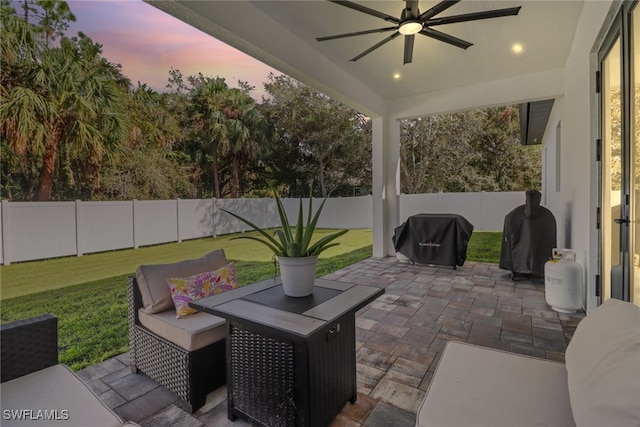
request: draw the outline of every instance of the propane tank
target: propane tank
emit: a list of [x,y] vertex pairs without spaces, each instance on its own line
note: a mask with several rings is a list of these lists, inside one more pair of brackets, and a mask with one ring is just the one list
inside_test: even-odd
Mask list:
[[575,261],[575,251],[568,249],[553,248],[552,253],[552,259],[545,263],[545,297],[547,304],[551,306],[555,311],[565,313],[573,313],[583,308],[583,291],[584,287],[583,280],[583,269],[581,265]]

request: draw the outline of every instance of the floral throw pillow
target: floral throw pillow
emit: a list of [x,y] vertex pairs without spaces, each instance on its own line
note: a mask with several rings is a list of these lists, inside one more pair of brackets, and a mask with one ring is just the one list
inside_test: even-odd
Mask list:
[[189,302],[198,300],[212,295],[221,293],[238,287],[234,265],[230,263],[214,271],[201,273],[196,275],[184,278],[171,278],[167,279],[171,294],[176,310],[176,318],[183,318],[198,311],[189,307]]

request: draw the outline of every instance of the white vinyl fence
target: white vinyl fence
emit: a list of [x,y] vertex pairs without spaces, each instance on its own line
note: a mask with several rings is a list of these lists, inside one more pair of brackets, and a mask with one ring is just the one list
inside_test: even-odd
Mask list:
[[483,231],[503,231],[504,216],[516,207],[525,203],[525,192],[480,192],[470,193],[438,193],[407,195],[400,195],[400,223],[404,222],[410,216],[421,213],[449,213],[461,215],[474,225],[474,230]]
[[[246,231],[251,228],[221,211],[225,209],[237,213],[261,227],[277,227],[280,223],[274,199],[217,199],[103,202],[1,202],[0,262],[5,265],[15,262],[85,254],[165,243]],[[412,215],[423,212],[460,214],[469,220],[477,230],[490,230],[501,231],[504,216],[515,207],[525,202],[524,192],[511,193],[473,193],[402,195],[400,199],[400,222]],[[324,228],[372,228],[372,196],[328,198],[317,226]],[[290,221],[296,223],[299,199],[282,199]],[[322,199],[314,199],[314,211],[320,205]],[[303,199],[303,206],[306,211],[309,201]]]

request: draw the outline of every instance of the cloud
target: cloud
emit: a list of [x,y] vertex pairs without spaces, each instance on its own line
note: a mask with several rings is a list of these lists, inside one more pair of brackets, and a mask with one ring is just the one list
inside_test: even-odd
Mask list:
[[142,1],[135,0],[123,1],[72,1],[68,2],[78,21],[70,26],[70,32],[74,34],[81,31],[103,46],[103,55],[112,63],[121,64],[123,73],[135,84],[144,83],[157,91],[164,91],[166,86],[171,68],[179,69],[185,77],[201,73],[206,76],[216,76],[225,77],[229,86],[235,86],[238,80],[246,81],[258,88],[253,95],[258,98],[263,94],[262,85],[269,72],[277,72],[264,64]]

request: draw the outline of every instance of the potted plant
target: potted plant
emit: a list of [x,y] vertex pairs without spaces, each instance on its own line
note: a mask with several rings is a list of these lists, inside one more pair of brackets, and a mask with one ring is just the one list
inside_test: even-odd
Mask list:
[[292,297],[304,297],[312,294],[315,280],[318,255],[325,250],[339,244],[333,240],[345,234],[349,230],[342,230],[324,237],[316,242],[311,242],[315,229],[326,199],[323,200],[316,213],[312,217],[312,198],[310,194],[307,223],[303,225],[303,212],[302,199],[300,198],[299,210],[296,227],[291,226],[281,201],[276,192],[274,192],[275,199],[281,223],[281,229],[276,230],[272,235],[251,222],[236,214],[227,210],[222,210],[238,219],[260,233],[263,237],[249,236],[241,236],[236,238],[255,240],[265,245],[271,249],[278,260],[285,294]]

